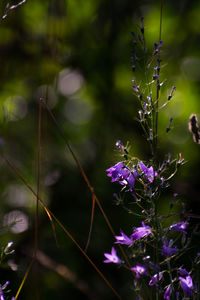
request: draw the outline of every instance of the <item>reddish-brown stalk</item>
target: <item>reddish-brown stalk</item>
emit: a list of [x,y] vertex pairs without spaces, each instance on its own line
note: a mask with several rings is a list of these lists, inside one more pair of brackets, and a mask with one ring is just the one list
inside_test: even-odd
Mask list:
[[[38,137],[37,160],[37,191],[35,192],[32,188],[26,181],[21,174],[11,162],[7,158],[2,155],[3,159],[22,181],[33,194],[36,198],[35,223],[35,231],[34,250],[32,259],[27,269],[23,279],[17,292],[15,298],[17,299],[35,260],[37,255],[38,243],[38,204],[40,203],[46,212],[51,223],[54,235],[55,237],[55,227],[53,222],[53,218],[59,226],[77,247],[82,253],[105,282],[111,289],[118,299],[122,299],[107,279],[94,263],[88,256],[86,253],[90,241],[93,223],[94,217],[95,202],[97,204],[111,232],[114,237],[116,235],[110,222],[105,212],[104,211],[100,202],[94,191],[94,189],[91,184],[87,176],[78,159],[72,149],[71,146],[65,136],[64,132],[58,124],[53,114],[42,97],[40,100],[38,118]],[[85,250],[82,249],[78,243],[74,238],[64,226],[48,208],[44,205],[43,201],[39,198],[40,182],[40,158],[41,138],[42,116],[42,106],[44,106],[57,128],[61,136],[64,140],[72,156],[75,161],[78,168],[92,195],[92,209],[91,216],[89,233],[88,238],[86,245]],[[123,256],[128,266],[131,267],[128,259],[121,245],[118,245]],[[132,274],[135,278],[133,271]]]
[[[41,204],[48,216],[48,217],[51,216],[50,221],[52,221],[52,217],[55,221],[64,232],[76,246],[90,263],[96,271],[111,289],[118,299],[122,299],[120,296],[107,279],[95,264],[89,257],[81,247],[75,239],[66,228],[58,219],[53,213],[50,209],[48,209],[41,199],[33,189],[27,182],[23,177],[21,174],[11,162],[9,159],[4,156],[2,156],[4,160],[8,165],[15,173],[17,176],[25,185],[32,193],[36,198],[40,204]],[[21,290],[30,271],[34,261],[34,257],[33,257],[30,263],[20,286],[16,294],[15,298],[17,299],[18,296]]]
[[[58,130],[58,131],[65,142],[67,146],[67,147],[75,161],[78,168],[92,195],[92,210],[89,235],[86,245],[88,247],[91,234],[94,213],[95,203],[96,202],[108,226],[114,238],[116,235],[113,228],[99,200],[94,191],[94,189],[91,184],[84,170],[75,154],[64,133],[62,129],[59,125],[55,117],[44,100],[44,99],[41,98],[41,100]],[[119,243],[118,246],[129,268],[131,266],[127,257],[123,249]],[[134,272],[132,272],[132,273],[135,279],[135,277]]]

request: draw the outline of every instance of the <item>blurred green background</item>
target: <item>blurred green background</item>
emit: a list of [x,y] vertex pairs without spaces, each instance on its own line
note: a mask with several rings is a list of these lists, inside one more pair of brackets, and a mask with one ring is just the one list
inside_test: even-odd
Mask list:
[[[142,132],[136,119],[139,106],[138,100],[133,94],[131,81],[132,77],[130,58],[133,47],[131,31],[137,31],[141,16],[144,16],[146,42],[149,53],[153,52],[153,44],[159,40],[160,1],[100,0],[65,0],[33,1],[27,0],[24,4],[8,12],[8,16],[0,21],[0,106],[1,136],[4,142],[3,153],[14,163],[32,187],[36,188],[37,164],[37,133],[39,98],[44,97],[66,135],[83,166],[116,232],[121,228],[129,234],[136,220],[114,204],[113,192],[119,191],[120,187],[111,183],[104,170],[121,159],[115,147],[116,140],[121,139],[124,144],[129,140],[132,153],[143,160],[148,159],[150,153]],[[165,82],[161,94],[161,101],[165,102],[172,86],[176,85],[176,92],[170,103],[160,112],[159,123],[159,153],[161,162],[170,150],[176,158],[180,151],[187,162],[178,174],[169,192],[162,199],[162,211],[168,205],[173,193],[178,193],[181,200],[186,200],[187,206],[191,212],[200,213],[199,200],[199,145],[194,144],[188,128],[188,118],[193,112],[200,116],[199,96],[200,92],[200,1],[164,1],[163,16],[162,39],[164,43],[162,53],[163,66],[161,76]],[[39,263],[35,264],[18,299],[117,299],[112,292],[82,255],[56,225],[57,244],[54,238],[51,225],[45,214],[41,209],[39,227],[39,249],[52,260],[46,265]],[[90,193],[62,139],[47,112],[43,111],[41,158],[41,182],[40,195],[48,206],[84,248],[88,235],[92,202]],[[0,274],[1,284],[10,279],[10,288],[14,295],[25,273],[34,243],[34,222],[35,200],[33,196],[1,159],[1,188],[1,248],[8,242],[13,240],[16,253],[8,258],[9,267],[3,266]],[[129,273],[112,265],[102,264],[104,251],[109,253],[114,241],[97,206],[96,208],[91,242],[88,249],[88,254],[108,278],[124,300],[133,299],[133,284]],[[78,284],[64,278],[58,274],[58,264],[66,267],[88,286],[89,294],[85,294],[78,289]],[[0,16],[4,15],[8,1],[0,1]],[[166,128],[173,117],[172,130],[166,134]],[[20,1],[11,1],[10,6],[15,5]],[[141,79],[143,74],[137,74]],[[13,226],[12,221],[18,222]]]

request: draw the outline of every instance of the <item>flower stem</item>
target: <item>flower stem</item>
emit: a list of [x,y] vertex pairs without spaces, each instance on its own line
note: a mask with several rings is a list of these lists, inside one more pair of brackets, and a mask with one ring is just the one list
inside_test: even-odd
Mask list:
[[[155,116],[155,124],[154,141],[154,161],[156,165],[157,158],[158,140],[158,116],[159,108],[158,104],[159,104],[160,91],[160,87],[158,83],[157,82],[156,95],[156,99]],[[159,42],[161,41],[162,31],[162,22],[163,4],[163,0],[161,0],[160,11],[160,23],[159,38]],[[157,74],[159,77],[160,69],[160,48],[158,48],[158,65]]]
[[172,274],[171,270],[171,266],[170,261],[167,261],[167,264],[169,272],[170,279],[172,291],[171,300],[174,300],[175,299],[174,290],[173,281],[172,276],[171,272]]

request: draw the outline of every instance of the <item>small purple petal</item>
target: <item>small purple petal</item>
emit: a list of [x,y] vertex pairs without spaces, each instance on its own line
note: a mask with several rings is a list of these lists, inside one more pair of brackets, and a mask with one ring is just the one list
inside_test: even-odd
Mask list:
[[179,277],[180,283],[180,285],[182,289],[186,295],[191,296],[192,294],[193,284],[191,276],[188,275],[188,276],[185,277],[187,278]]
[[135,80],[136,79],[132,79],[133,86],[133,90],[137,93],[139,93],[139,86],[136,85]]
[[155,285],[158,281],[162,279],[162,273],[160,272],[159,274],[155,274],[151,279],[149,283],[150,287],[151,286]]
[[145,166],[143,162],[141,160],[139,163],[139,166],[141,170],[144,174],[147,179],[148,179],[150,183],[152,183],[154,179],[154,171],[153,166],[150,166],[149,168]]
[[179,268],[179,272],[181,276],[188,276],[189,274],[190,273],[186,270],[181,268]]
[[171,286],[168,286],[166,290],[164,295],[164,299],[169,300],[170,300],[171,294],[172,294],[172,290]]
[[132,191],[133,186],[134,188],[135,180],[137,176],[138,175],[136,171],[133,172],[131,172],[127,179],[126,179],[128,184],[131,188]]
[[129,245],[129,246],[133,244],[133,240],[127,236],[127,235],[122,232],[124,231],[121,231],[121,236],[115,236],[116,242],[114,243],[118,244],[122,244]]
[[5,300],[3,292],[1,286],[0,289],[0,300]]
[[124,148],[124,147],[121,141],[122,140],[117,140],[116,145],[116,146],[123,154]]
[[107,176],[112,178],[111,181],[112,182],[120,181],[118,182],[123,185],[127,185],[127,181],[126,180],[130,173],[130,171],[125,167],[123,162],[120,162],[106,170],[108,172]]
[[108,259],[104,260],[104,263],[111,263],[120,264],[122,261],[121,260],[117,255],[116,251],[114,247],[113,246],[111,250],[111,254],[109,253],[104,253],[104,256]]
[[8,280],[2,287],[0,284],[0,300],[5,300],[3,290],[7,288],[7,287],[10,283]]
[[121,172],[123,166],[123,162],[120,162],[115,165],[106,170],[108,172],[107,176],[110,177],[112,177],[112,180],[111,181],[113,182],[118,180],[120,176],[120,172]]
[[171,91],[168,97],[168,101],[169,100],[171,99],[176,88],[177,87],[173,86],[172,87]]
[[182,221],[182,222],[177,223],[170,226],[169,229],[170,230],[179,231],[184,233],[187,234],[187,232],[185,230],[189,223],[187,222]]
[[170,240],[169,244],[166,238],[164,241],[164,246],[162,248],[162,255],[168,257],[169,257],[177,253],[178,251],[177,247],[173,247],[173,248],[169,245],[174,241]]
[[168,257],[169,257],[176,254],[178,251],[179,250],[175,247],[176,248],[164,247],[162,249],[162,255]]
[[140,278],[141,275],[148,275],[146,271],[146,266],[144,265],[136,264],[136,266],[131,268],[131,270],[135,272],[136,274],[136,278]]
[[144,225],[143,221],[142,224],[143,226],[142,227],[138,227],[134,229],[134,233],[131,236],[131,237],[133,240],[137,240],[141,238],[145,237],[151,234],[152,232],[151,228],[148,226]]

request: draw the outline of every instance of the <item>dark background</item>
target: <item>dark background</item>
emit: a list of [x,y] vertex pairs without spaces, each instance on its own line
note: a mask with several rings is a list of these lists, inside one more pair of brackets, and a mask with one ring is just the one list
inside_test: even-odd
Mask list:
[[[120,187],[109,182],[105,170],[121,159],[114,144],[120,138],[124,144],[129,141],[133,155],[145,161],[150,157],[150,151],[137,121],[139,103],[132,90],[132,74],[130,58],[133,46],[131,31],[137,32],[141,16],[144,16],[146,44],[150,54],[153,50],[153,44],[159,40],[160,1],[100,0],[52,0],[46,1],[30,0],[15,9],[8,11],[8,16],[0,21],[0,107],[1,137],[4,141],[3,152],[16,166],[32,187],[36,188],[37,164],[37,132],[39,101],[40,97],[44,97],[66,135],[85,170],[116,232],[119,233],[120,228],[129,233],[137,221],[114,204],[113,192],[119,191]],[[159,155],[162,162],[168,152],[173,152],[174,158],[181,152],[187,163],[180,171],[168,193],[161,198],[161,211],[166,209],[173,193],[178,193],[180,201],[185,200],[189,211],[199,213],[199,145],[195,144],[188,129],[188,119],[192,112],[200,115],[199,101],[200,79],[200,1],[164,1],[162,35],[163,41],[161,78],[165,81],[161,94],[161,103],[165,102],[172,86],[176,85],[176,92],[169,105],[159,112]],[[84,248],[88,235],[92,202],[91,195],[63,140],[47,112],[43,110],[42,130],[40,196],[80,244]],[[60,264],[69,268],[84,284],[88,284],[92,299],[117,299],[111,291],[67,236],[56,226],[57,244],[49,220],[41,208],[39,226],[39,249],[52,260],[48,267],[36,262],[18,299],[89,299],[89,296],[79,291],[76,284],[59,276],[54,264]],[[14,264],[17,270],[13,271],[2,264],[1,283],[10,280],[10,288],[14,296],[26,271],[34,243],[34,224],[35,200],[33,196],[1,159],[1,185],[1,248],[8,242],[13,240],[16,253],[9,257],[9,265]],[[104,252],[110,252],[114,240],[97,206],[96,208],[91,241],[87,253],[110,281],[124,299],[133,299],[132,280],[129,273],[114,266],[102,264]],[[0,15],[4,15],[8,1],[2,1],[0,5]],[[166,128],[173,117],[172,129],[167,135]],[[11,226],[14,219],[21,227]],[[10,1],[10,6],[20,1]],[[142,81],[143,73],[137,75]]]

